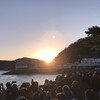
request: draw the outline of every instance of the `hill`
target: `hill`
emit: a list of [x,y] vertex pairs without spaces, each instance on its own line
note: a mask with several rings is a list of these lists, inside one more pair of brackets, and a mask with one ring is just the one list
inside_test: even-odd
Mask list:
[[16,60],[12,61],[0,60],[0,70],[10,70],[13,69],[11,70],[15,69]]
[[72,62],[79,61],[83,58],[100,58],[100,28],[98,26],[94,26],[90,28],[87,29],[89,30],[84,32],[88,35],[86,36],[88,37],[82,38],[73,43],[68,46],[68,48],[66,48],[62,51],[55,57],[54,61],[59,64],[63,64]]
[[[25,58],[20,58],[12,61],[0,60],[0,70],[14,70],[16,65],[17,61],[21,60],[26,61],[30,63],[32,61],[33,61],[39,65],[40,63],[40,65],[44,64],[44,61],[41,60],[28,58],[24,57]],[[35,66],[33,65],[32,65],[33,67]]]

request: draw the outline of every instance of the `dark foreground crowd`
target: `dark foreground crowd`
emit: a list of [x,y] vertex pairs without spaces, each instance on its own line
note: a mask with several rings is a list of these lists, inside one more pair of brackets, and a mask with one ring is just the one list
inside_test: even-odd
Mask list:
[[6,88],[4,88],[3,84],[0,84],[0,100],[100,100],[100,72],[93,71],[93,72],[88,71],[86,72],[78,72],[68,73],[64,75],[58,75],[55,80],[55,81],[50,80],[46,79],[43,85],[41,86],[38,85],[38,82],[34,81],[34,78],[30,83],[26,82],[22,83],[22,84],[19,88],[15,82],[7,82],[6,84]]

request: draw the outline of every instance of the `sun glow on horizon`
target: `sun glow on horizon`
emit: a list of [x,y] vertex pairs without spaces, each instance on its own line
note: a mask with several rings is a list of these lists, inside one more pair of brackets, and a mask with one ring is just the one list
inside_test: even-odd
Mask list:
[[58,53],[54,50],[50,49],[45,49],[47,50],[43,50],[39,52],[36,56],[37,59],[43,60],[47,63],[53,62],[52,61],[57,54]]
[[62,47],[62,50],[65,43],[65,40],[62,34],[62,33],[59,32],[55,30],[47,30],[43,33],[42,37],[40,37],[38,42],[36,44],[36,50],[34,50],[34,55],[32,55],[32,58],[34,58],[38,59],[43,60],[48,63],[52,62],[52,61],[57,55],[61,50]]

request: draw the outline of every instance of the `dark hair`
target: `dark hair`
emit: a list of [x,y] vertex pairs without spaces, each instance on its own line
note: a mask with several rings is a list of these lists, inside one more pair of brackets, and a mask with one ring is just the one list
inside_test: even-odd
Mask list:
[[65,100],[66,98],[65,94],[62,92],[59,93],[58,92],[56,96],[58,100]]
[[89,89],[85,91],[85,95],[88,100],[95,100],[94,91],[91,89]]

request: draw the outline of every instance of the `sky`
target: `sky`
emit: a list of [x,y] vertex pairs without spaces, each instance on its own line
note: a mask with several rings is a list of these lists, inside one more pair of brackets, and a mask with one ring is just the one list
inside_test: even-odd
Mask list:
[[86,36],[85,32],[89,27],[96,26],[100,26],[100,0],[0,0],[0,60],[12,60],[23,57],[38,58],[39,58],[40,55],[49,50],[53,51],[55,54],[55,56],[69,45],[74,42],[81,38],[87,37]]

